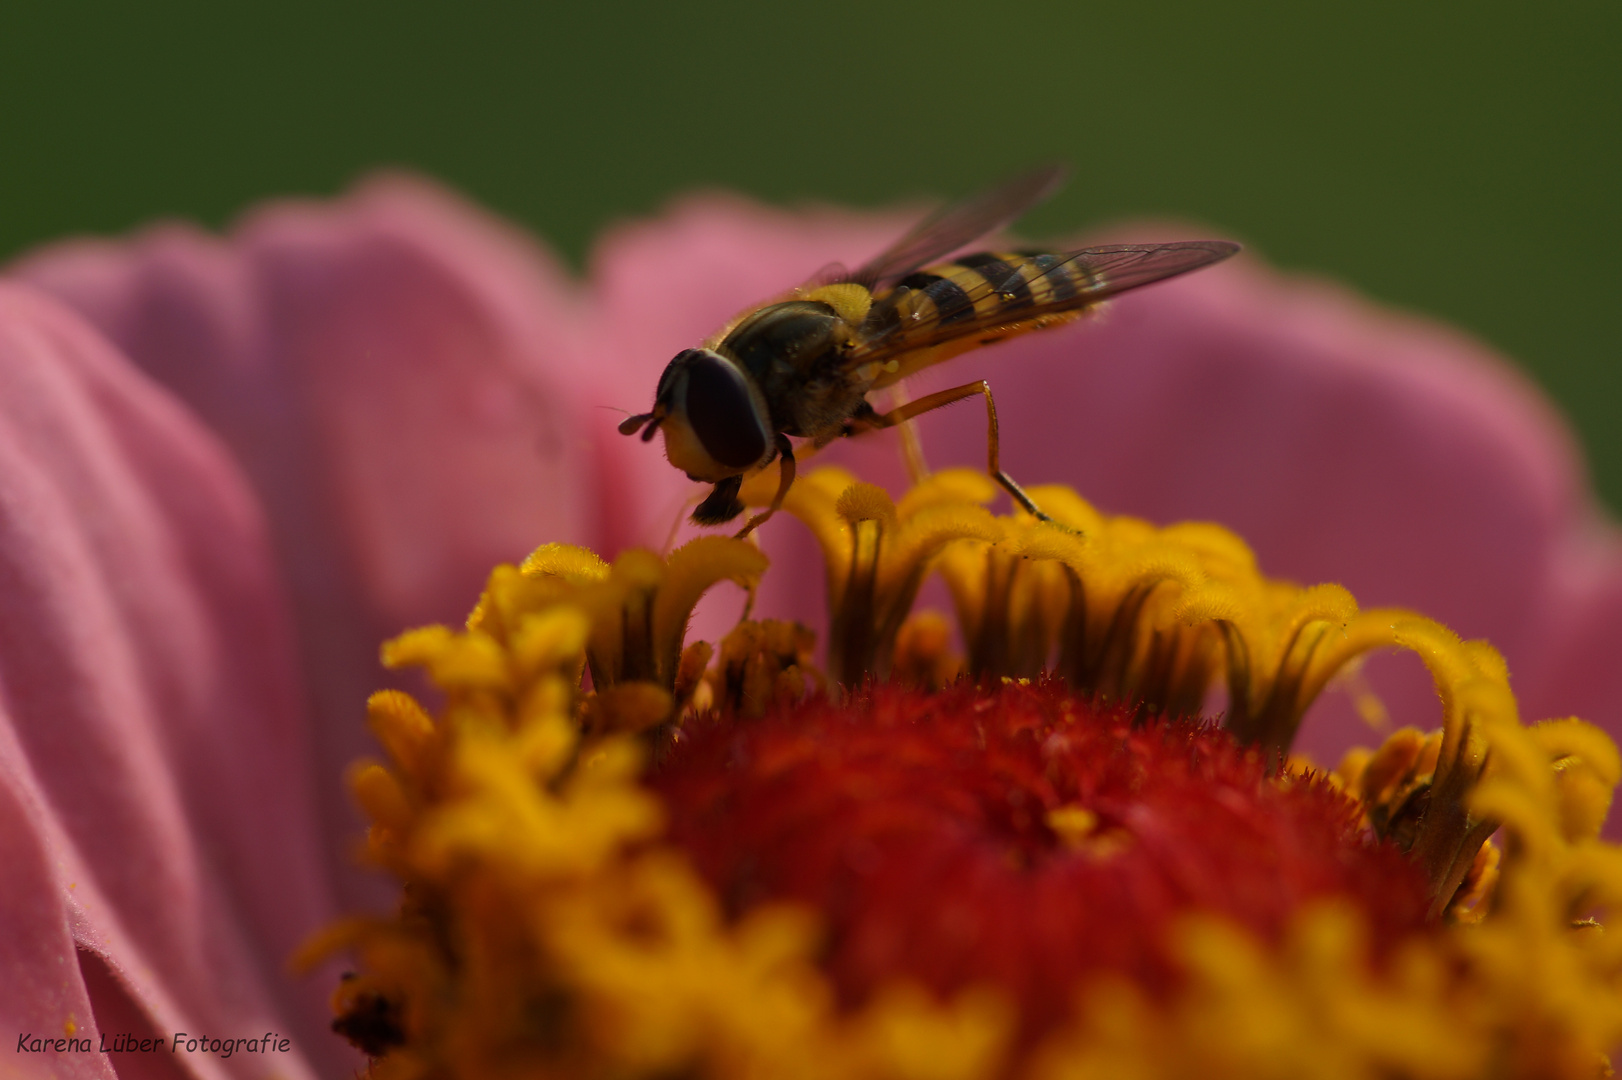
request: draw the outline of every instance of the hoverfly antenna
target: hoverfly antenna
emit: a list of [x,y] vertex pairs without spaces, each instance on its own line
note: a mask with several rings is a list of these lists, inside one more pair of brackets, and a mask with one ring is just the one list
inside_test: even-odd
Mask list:
[[[618,431],[623,435],[629,436],[637,433],[645,424],[654,419],[654,413],[647,413],[630,416],[618,425]],[[652,434],[653,428],[650,428],[648,432],[644,434],[644,442]]]

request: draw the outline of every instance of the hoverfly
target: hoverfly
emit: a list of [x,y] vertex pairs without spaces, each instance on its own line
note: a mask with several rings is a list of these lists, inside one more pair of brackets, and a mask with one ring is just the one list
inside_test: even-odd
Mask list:
[[745,536],[779,509],[796,476],[792,437],[810,440],[819,449],[836,438],[894,426],[926,412],[975,395],[984,396],[988,415],[988,472],[1029,514],[1051,521],[1000,466],[997,416],[989,384],[984,379],[938,391],[880,414],[866,395],[967,350],[1076,320],[1118,293],[1216,263],[1240,249],[1226,240],[1103,246],[1065,252],[1026,251],[978,253],[938,262],[974,240],[1007,225],[1053,192],[1063,178],[1063,167],[1052,166],[1014,177],[990,190],[939,210],[854,273],[835,266],[779,301],[745,312],[701,345],[671,359],[658,381],[653,409],[621,422],[619,432],[648,440],[663,430],[668,460],[692,479],[715,485],[691,515],[697,525],[730,522],[745,509],[737,496],[744,476],[780,461],[779,487],[769,509],[751,518],[737,536]]

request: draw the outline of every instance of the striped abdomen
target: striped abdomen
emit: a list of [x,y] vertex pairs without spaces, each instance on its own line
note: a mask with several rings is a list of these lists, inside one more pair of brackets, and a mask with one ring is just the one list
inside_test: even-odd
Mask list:
[[1111,296],[1210,264],[1234,254],[1238,245],[1217,241],[1191,241],[1164,244],[1108,245],[1067,252],[992,252],[965,256],[951,262],[929,266],[902,279],[894,289],[876,297],[845,355],[847,370],[855,371],[865,390],[880,388],[968,349],[1081,318]]
[[1054,314],[1087,305],[1089,286],[1096,284],[1088,267],[1064,254],[1040,252],[989,252],[970,255],[915,272],[897,284],[911,292],[898,297],[895,306],[902,319],[949,331],[956,323],[983,326],[1022,322],[1050,313]]

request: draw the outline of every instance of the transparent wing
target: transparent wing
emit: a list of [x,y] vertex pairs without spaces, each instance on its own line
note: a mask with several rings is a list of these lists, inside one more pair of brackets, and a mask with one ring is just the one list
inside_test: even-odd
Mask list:
[[965,246],[988,233],[1001,229],[1047,198],[1060,186],[1067,172],[1065,166],[1054,164],[1013,177],[977,195],[945,207],[926,218],[888,249],[859,268],[849,279],[872,289],[881,284],[890,283]]
[[1034,329],[1041,318],[1079,311],[1126,291],[1169,278],[1221,261],[1240,250],[1240,245],[1225,241],[1191,241],[1159,244],[1111,245],[1053,254],[1030,253],[1009,261],[992,257],[967,257],[952,266],[976,265],[976,280],[965,286],[960,279],[941,286],[939,276],[924,273],[934,281],[900,285],[877,299],[865,325],[861,341],[846,359],[849,367],[991,331]]
[[841,262],[832,262],[825,265],[794,290],[799,293],[808,292],[821,286],[854,280],[850,270]]
[[1078,287],[1078,296],[1086,303],[1096,303],[1126,291],[1211,265],[1237,253],[1242,246],[1230,241],[1185,241],[1159,244],[1111,245],[1084,249],[1068,254],[1046,272],[1050,274],[1061,269],[1081,272],[1087,280]]

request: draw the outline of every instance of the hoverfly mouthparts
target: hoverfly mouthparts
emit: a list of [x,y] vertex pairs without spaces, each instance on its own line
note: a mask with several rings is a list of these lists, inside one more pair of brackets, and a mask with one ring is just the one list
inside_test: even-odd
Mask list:
[[717,485],[692,516],[698,524],[718,524],[743,512],[738,496],[743,475],[779,460],[781,480],[773,502],[737,535],[744,536],[779,509],[796,475],[792,435],[820,447],[833,439],[901,424],[925,412],[969,397],[984,397],[988,422],[988,472],[1020,506],[1040,520],[1051,520],[999,465],[997,416],[989,385],[981,379],[878,412],[866,395],[895,385],[908,376],[976,346],[1076,321],[1115,295],[1222,261],[1240,249],[1226,240],[1114,245],[1067,251],[1004,250],[948,257],[979,237],[1002,228],[1056,188],[1065,170],[1052,166],[1021,175],[934,214],[857,271],[816,277],[785,300],[767,305],[732,323],[699,348],[682,351],[667,365],[659,381],[653,411],[625,419],[618,430],[649,440],[662,429],[669,460],[693,479]]

